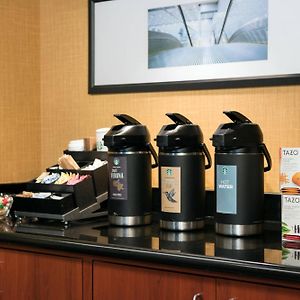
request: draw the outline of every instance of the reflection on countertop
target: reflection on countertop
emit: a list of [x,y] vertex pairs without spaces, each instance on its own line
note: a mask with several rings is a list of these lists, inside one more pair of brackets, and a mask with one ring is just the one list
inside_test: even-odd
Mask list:
[[36,238],[41,237],[47,237],[57,239],[70,240],[85,244],[109,246],[126,247],[132,249],[142,249],[164,253],[192,255],[208,257],[214,257],[252,262],[257,262],[278,265],[287,265],[290,261],[284,259],[287,251],[282,249],[280,230],[265,230],[263,235],[251,237],[234,237],[219,235],[214,232],[214,227],[212,221],[208,220],[203,230],[184,232],[178,232],[159,229],[159,223],[154,221],[151,225],[134,227],[126,227],[110,226],[106,218],[98,218],[73,222],[66,225],[60,221],[31,219],[25,218],[14,222],[10,217],[0,219],[0,234],[8,233],[17,239],[19,234],[27,234]]
[[3,232],[13,232],[15,227],[13,226],[15,225],[12,219],[10,218],[12,217],[1,216],[0,219],[0,233]]

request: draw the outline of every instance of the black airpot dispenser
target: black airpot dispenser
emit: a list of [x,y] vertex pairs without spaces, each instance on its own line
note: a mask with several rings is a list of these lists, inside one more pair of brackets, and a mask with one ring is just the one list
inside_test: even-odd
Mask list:
[[[211,158],[207,148],[203,141],[203,135],[201,130],[198,125],[193,124],[186,118],[180,114],[176,113],[167,113],[166,115],[176,124],[163,125],[157,137],[157,145],[159,148],[159,183],[161,198],[161,215],[160,224],[161,228],[172,230],[189,230],[202,228],[204,224],[205,179],[205,169],[211,168]],[[205,156],[208,162],[205,166]]]
[[[150,142],[150,135],[147,128],[132,117],[125,114],[115,114],[114,116],[124,124],[115,125],[111,128],[104,137],[104,143],[108,148],[109,193],[108,206],[108,217],[111,224],[123,226],[131,226],[148,224],[151,222],[152,200],[152,173],[151,168],[157,167],[157,156]],[[151,165],[151,155],[152,155],[156,164]]]
[[[263,220],[264,194],[264,172],[271,170],[271,157],[263,141],[263,135],[259,126],[253,123],[246,117],[240,113],[235,111],[225,111],[224,114],[231,119],[234,123],[226,123],[219,126],[213,135],[212,140],[215,151],[215,179],[216,201],[216,211],[215,215],[216,227],[216,232],[222,234],[236,236],[244,236],[258,234],[262,232]],[[268,165],[264,168],[264,157],[265,157]]]

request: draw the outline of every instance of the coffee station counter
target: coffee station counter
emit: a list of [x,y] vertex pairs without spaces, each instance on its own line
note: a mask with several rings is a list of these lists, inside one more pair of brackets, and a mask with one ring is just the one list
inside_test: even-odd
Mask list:
[[[194,287],[199,287],[201,293],[209,296],[194,299],[228,299],[232,296],[242,295],[249,286],[257,298],[266,290],[275,295],[288,295],[290,299],[298,299],[300,294],[300,275],[299,250],[282,248],[281,235],[278,226],[266,226],[263,234],[255,237],[237,238],[214,234],[212,222],[208,219],[204,229],[190,232],[175,232],[159,229],[156,214],[155,219],[151,225],[127,228],[114,226],[109,226],[106,219],[83,220],[71,223],[67,227],[57,221],[37,222],[30,222],[19,224],[8,223],[0,225],[0,270],[2,266],[1,274],[9,277],[8,273],[17,274],[19,268],[28,268],[20,271],[27,271],[31,263],[35,276],[40,276],[39,271],[44,276],[64,272],[70,276],[73,282],[79,284],[79,294],[90,293],[102,299],[115,299],[106,297],[112,293],[110,280],[115,280],[119,275],[123,278],[120,283],[114,283],[116,287],[122,290],[122,282],[136,290],[136,283],[142,280],[144,285],[141,289],[147,292],[148,287],[154,294],[156,289],[164,290],[166,284],[175,284],[175,289],[178,279],[186,281],[184,290],[190,291],[191,298],[197,294]],[[9,287],[0,285],[4,293],[10,293]],[[77,298],[73,295],[70,299],[92,299],[86,296]],[[64,290],[64,281],[59,278],[59,284]],[[217,297],[224,294],[224,288],[229,298]],[[136,299],[129,292],[130,296],[123,299]],[[53,260],[50,268],[48,259]],[[61,257],[66,265],[61,265]],[[45,270],[35,269],[44,266]],[[103,283],[95,284],[99,279]],[[150,288],[144,281],[149,282]],[[61,271],[62,266],[66,271]],[[35,289],[39,286],[36,282]],[[73,271],[68,270],[69,266]]]

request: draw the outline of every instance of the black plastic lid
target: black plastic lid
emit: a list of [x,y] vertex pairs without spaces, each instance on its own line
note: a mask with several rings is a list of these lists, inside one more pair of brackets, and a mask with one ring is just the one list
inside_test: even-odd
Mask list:
[[104,145],[110,148],[115,148],[140,147],[147,146],[150,141],[150,135],[148,130],[145,125],[140,124],[137,120],[130,116],[125,114],[114,114],[115,117],[120,120],[123,124],[113,126],[106,134],[104,137]]
[[219,148],[234,148],[251,147],[261,145],[263,142],[263,135],[259,125],[253,123],[246,117],[240,113],[236,111],[224,111],[223,113],[231,119],[234,123],[229,123],[221,124],[214,133],[212,138],[213,146]]
[[157,141],[157,146],[161,148],[166,147],[188,147],[201,146],[203,142],[203,135],[201,130],[198,125],[193,124],[185,117],[178,113],[168,113],[166,114],[175,124],[164,125],[161,129],[157,136],[156,143]]

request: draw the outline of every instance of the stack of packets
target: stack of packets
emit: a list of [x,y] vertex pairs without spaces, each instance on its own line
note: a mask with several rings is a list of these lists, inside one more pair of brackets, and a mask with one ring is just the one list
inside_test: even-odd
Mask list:
[[281,194],[282,214],[282,241],[300,242],[300,148],[280,148],[280,190]]
[[81,175],[69,172],[54,173],[48,172],[44,172],[36,179],[35,183],[48,184],[61,184],[74,185],[82,181],[88,177],[88,175]]
[[64,155],[59,158],[58,161],[58,165],[63,169],[73,170],[72,169],[76,170],[80,169],[79,165],[76,162],[71,155],[64,154]]

